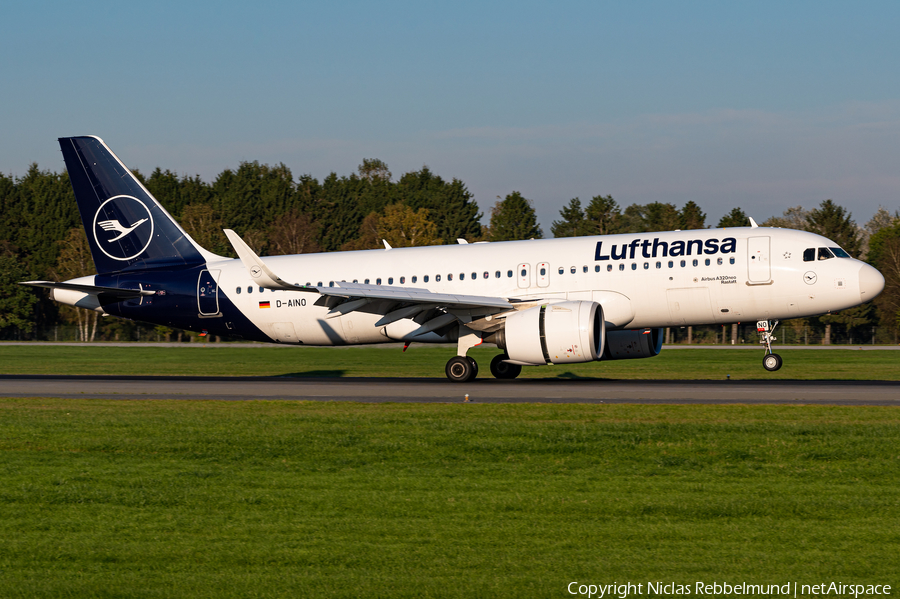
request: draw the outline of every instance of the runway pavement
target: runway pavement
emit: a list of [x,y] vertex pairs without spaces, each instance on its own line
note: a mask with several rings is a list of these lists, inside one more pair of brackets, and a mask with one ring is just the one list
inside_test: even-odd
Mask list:
[[385,402],[464,402],[467,393],[472,403],[543,403],[720,404],[803,404],[900,406],[900,382],[864,381],[667,381],[553,379],[501,381],[487,378],[464,384],[451,383],[443,379],[227,377],[107,376],[0,375],[0,397],[30,397],[93,398],[132,400],[172,399],[185,400],[295,400]]

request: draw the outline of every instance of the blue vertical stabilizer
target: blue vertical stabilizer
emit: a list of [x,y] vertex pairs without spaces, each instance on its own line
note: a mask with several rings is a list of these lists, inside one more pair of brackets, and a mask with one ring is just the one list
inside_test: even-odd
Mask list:
[[181,228],[168,213],[99,137],[92,136],[59,138],[64,159],[95,264],[99,274],[146,269],[175,268],[198,266],[216,257],[198,246]]

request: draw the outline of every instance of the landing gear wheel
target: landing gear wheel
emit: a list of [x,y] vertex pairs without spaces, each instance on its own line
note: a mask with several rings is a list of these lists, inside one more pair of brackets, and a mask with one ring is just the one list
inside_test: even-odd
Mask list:
[[778,371],[781,367],[783,362],[781,357],[777,354],[772,353],[765,356],[763,360],[763,365],[765,369],[771,372]]
[[477,365],[474,365],[474,361],[467,357],[459,356],[455,356],[448,361],[445,368],[445,372],[448,379],[453,382],[466,382],[475,378]]
[[520,365],[510,364],[503,361],[509,359],[508,355],[502,354],[494,357],[491,362],[490,367],[491,372],[494,377],[500,379],[515,379],[521,372],[522,368]]
[[471,364],[474,370],[472,375],[471,378],[473,379],[477,377],[479,370],[479,368],[477,362],[473,359],[475,358],[469,357],[467,355],[467,358]]

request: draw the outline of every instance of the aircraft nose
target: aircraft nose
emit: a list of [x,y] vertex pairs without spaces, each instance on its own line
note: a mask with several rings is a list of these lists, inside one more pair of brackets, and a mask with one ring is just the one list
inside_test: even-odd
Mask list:
[[867,264],[861,267],[859,273],[859,280],[860,298],[862,302],[870,301],[880,294],[884,288],[885,284],[884,276],[876,269]]

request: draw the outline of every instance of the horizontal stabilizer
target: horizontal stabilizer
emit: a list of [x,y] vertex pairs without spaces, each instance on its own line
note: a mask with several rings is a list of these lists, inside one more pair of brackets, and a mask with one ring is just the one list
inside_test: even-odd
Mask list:
[[107,301],[122,301],[147,296],[155,295],[156,291],[143,290],[137,289],[124,289],[108,287],[86,285],[47,281],[27,281],[19,284],[35,287],[76,291],[92,295],[98,296],[102,295]]

